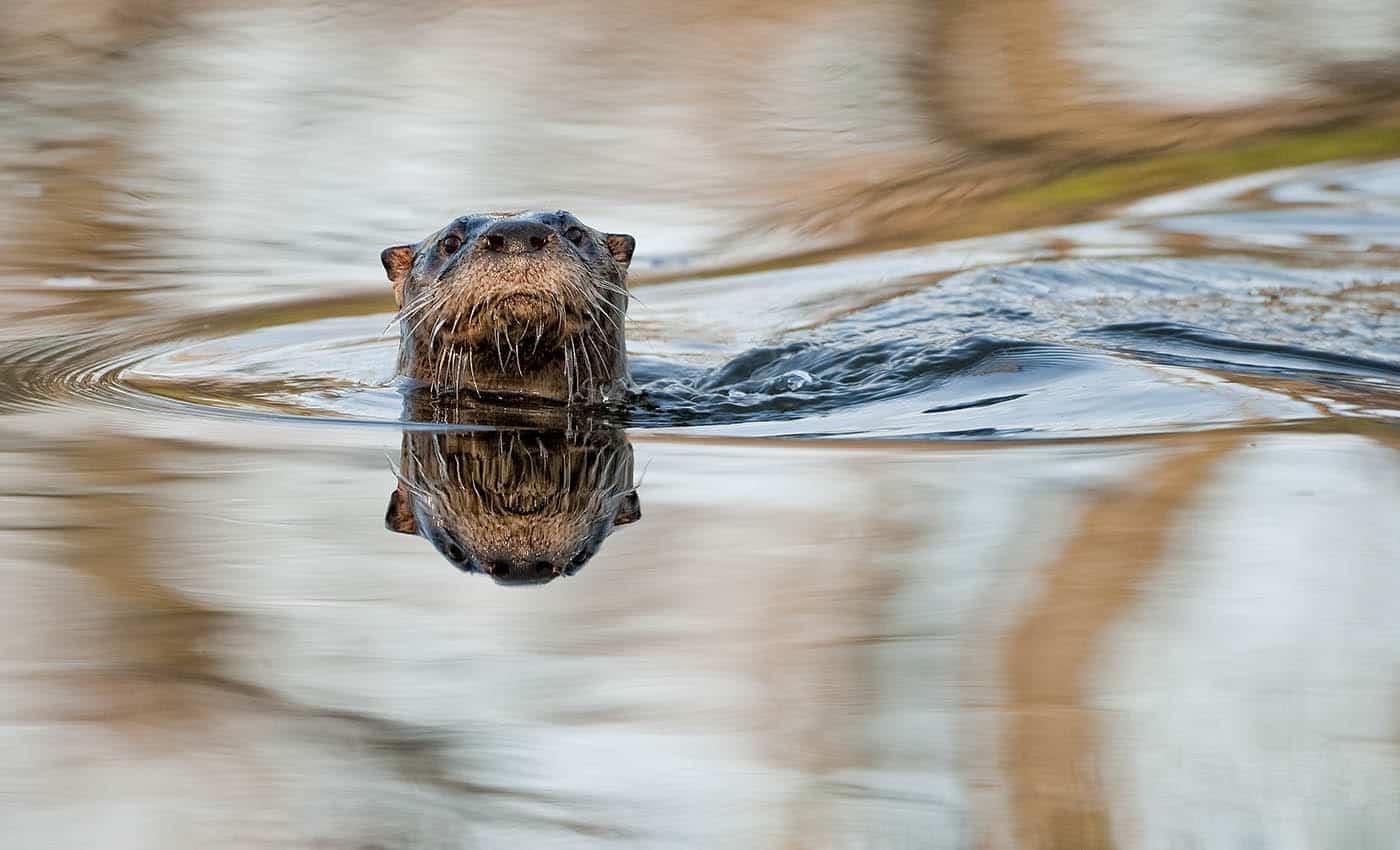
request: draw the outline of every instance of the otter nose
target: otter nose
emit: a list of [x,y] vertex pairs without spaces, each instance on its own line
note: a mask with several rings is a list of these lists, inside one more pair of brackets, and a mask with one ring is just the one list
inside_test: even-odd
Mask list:
[[553,236],[553,231],[547,226],[536,222],[520,220],[501,220],[489,225],[479,238],[479,244],[486,250],[504,253],[528,253],[542,250]]

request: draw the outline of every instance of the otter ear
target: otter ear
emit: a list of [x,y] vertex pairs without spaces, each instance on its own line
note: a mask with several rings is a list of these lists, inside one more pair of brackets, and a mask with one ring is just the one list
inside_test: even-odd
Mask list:
[[628,524],[638,521],[641,517],[640,501],[636,491],[631,491],[624,496],[615,515],[613,523],[614,527]]
[[402,488],[396,488],[390,496],[385,518],[385,525],[388,530],[403,534],[418,534],[418,526],[409,502],[404,493]]
[[402,301],[404,282],[411,267],[416,246],[410,245],[397,245],[384,249],[381,253],[381,261],[385,269],[388,279],[392,282],[397,306],[402,306]]
[[610,252],[615,261],[624,266],[629,264],[635,248],[635,240],[632,236],[624,234],[606,234],[606,241]]

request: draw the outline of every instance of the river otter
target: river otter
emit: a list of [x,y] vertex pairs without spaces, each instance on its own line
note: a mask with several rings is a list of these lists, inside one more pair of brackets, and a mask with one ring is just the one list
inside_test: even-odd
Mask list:
[[628,381],[623,324],[628,301],[626,275],[636,242],[632,236],[595,231],[567,212],[468,214],[414,245],[395,245],[382,251],[381,260],[393,286],[401,332],[398,367],[401,374],[439,394],[463,391],[483,397],[524,397],[585,404],[620,400]]
[[[386,526],[393,531],[424,536],[448,560],[465,572],[484,572],[501,584],[544,583],[562,575],[573,575],[591,558],[614,528],[640,519],[640,503],[633,484],[633,455],[623,431],[614,426],[574,424],[570,429],[406,431],[403,436],[398,487],[391,493],[385,518]],[[444,420],[440,409],[435,416],[418,409],[417,418]]]

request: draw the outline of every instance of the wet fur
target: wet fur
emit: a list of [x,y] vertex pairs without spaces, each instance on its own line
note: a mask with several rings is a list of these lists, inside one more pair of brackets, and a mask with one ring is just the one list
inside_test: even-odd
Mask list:
[[[419,243],[386,248],[381,258],[395,291],[401,335],[398,372],[438,393],[465,392],[480,396],[521,396],[573,403],[599,403],[620,398],[628,380],[625,353],[626,276],[634,242],[629,235],[603,233],[588,227],[568,212],[488,214],[461,217]],[[533,253],[499,253],[482,248],[482,240],[493,223],[523,221],[545,225],[553,235],[544,249]],[[461,240],[461,248],[448,251],[449,239]],[[565,235],[571,232],[584,234],[577,244]]]
[[465,572],[484,572],[500,583],[542,583],[577,572],[595,553],[615,527],[638,520],[641,508],[633,485],[633,452],[620,428],[597,428],[580,430],[410,431],[403,436],[398,487],[390,496],[385,525],[401,533],[422,534],[445,557]]

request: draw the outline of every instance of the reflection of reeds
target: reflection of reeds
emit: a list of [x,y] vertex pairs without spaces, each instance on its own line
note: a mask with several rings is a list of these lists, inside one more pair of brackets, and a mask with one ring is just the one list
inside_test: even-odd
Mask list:
[[[975,0],[941,0],[926,59],[924,84],[932,96],[932,110],[948,133],[969,149],[1073,159],[1112,159],[1135,154],[1216,146],[1266,131],[1306,127],[1374,114],[1377,103],[1395,98],[1396,68],[1373,62],[1364,78],[1318,53],[1312,75],[1317,87],[1277,88],[1264,99],[1241,108],[1187,109],[1161,104],[1125,85],[1113,86],[1095,79],[1079,55],[1092,35],[1094,21],[1084,21],[1068,0],[1010,0],[986,4]],[[1292,10],[1275,8],[1274,13],[1287,16]]]
[[[356,708],[303,703],[230,670],[223,640],[238,640],[249,623],[173,589],[161,571],[207,573],[223,562],[221,550],[183,547],[222,539],[205,533],[167,502],[187,469],[208,469],[211,456],[175,442],[103,434],[41,448],[51,478],[61,483],[62,497],[44,500],[58,515],[29,533],[56,533],[55,565],[91,579],[95,586],[63,598],[64,640],[45,670],[24,679],[32,703],[45,708],[25,721],[45,730],[53,724],[80,724],[92,746],[79,760],[50,765],[56,771],[34,779],[38,788],[57,778],[74,785],[76,805],[105,804],[111,792],[88,789],[83,784],[116,765],[133,776],[149,773],[133,785],[174,791],[160,803],[184,814],[236,799],[240,804],[199,821],[198,845],[215,846],[248,840],[248,833],[274,824],[282,841],[295,843],[297,835],[331,846],[462,847],[471,823],[538,822],[585,835],[596,825],[553,812],[566,804],[550,796],[465,777],[490,775],[488,766],[476,763],[464,734],[417,726]],[[198,787],[176,789],[166,784],[182,770],[207,770]],[[362,795],[355,817],[334,816],[346,789]],[[461,801],[472,800],[471,816],[461,813]],[[181,816],[165,815],[162,824],[182,823]],[[291,794],[291,801],[278,799],[278,787]]]
[[165,677],[205,679],[214,674],[206,648],[214,643],[224,615],[174,591],[151,571],[158,564],[170,563],[160,546],[172,540],[148,492],[160,486],[167,473],[161,467],[166,458],[159,442],[112,436],[94,442],[70,446],[52,453],[81,484],[78,495],[62,500],[62,508],[70,514],[59,560],[65,567],[99,582],[119,624],[104,640],[105,650],[117,675],[133,675],[146,682]]
[[[1255,172],[1343,159],[1382,159],[1400,154],[1400,127],[1393,116],[1380,115],[1326,129],[1257,135],[1235,143],[1197,150],[1181,149],[1105,162],[1086,158],[1083,162],[1038,165],[1033,156],[1010,161],[975,158],[921,174],[909,172],[896,182],[865,184],[843,178],[829,188],[825,209],[804,219],[813,230],[839,229],[857,222],[865,234],[850,242],[781,258],[686,274],[691,277],[769,270],[893,248],[1067,223],[1109,214],[1115,205],[1167,191]],[[631,282],[634,287],[677,277],[642,273]],[[807,187],[819,186],[821,181],[808,181]]]
[[[85,276],[106,272],[134,253],[143,235],[141,228],[120,216],[122,204],[128,200],[118,181],[136,165],[136,158],[128,149],[127,139],[117,135],[72,142],[35,143],[35,155],[16,176],[41,188],[37,195],[25,202],[23,214],[14,217],[12,230],[3,236],[12,248],[3,253],[5,264],[17,270],[48,276]],[[121,291],[102,293],[109,300],[120,300]]]
[[[1212,109],[1175,107],[1154,101],[1148,94],[1095,81],[1079,54],[1091,37],[1092,22],[1080,21],[1068,0],[1009,0],[992,4],[974,0],[944,0],[926,7],[931,22],[911,15],[909,32],[926,43],[912,51],[911,97],[921,100],[932,139],[923,162],[914,151],[902,166],[859,170],[833,169],[805,176],[793,190],[809,197],[826,187],[819,209],[800,205],[798,225],[810,231],[828,230],[857,236],[864,249],[873,233],[893,243],[980,234],[1065,221],[1095,213],[1108,203],[1248,172],[1348,157],[1387,156],[1399,153],[1400,65],[1392,61],[1352,67],[1319,52],[1312,68],[1312,86],[1278,87],[1243,106]],[[1272,13],[1287,17],[1299,11],[1275,7]]]
[[1043,590],[1007,636],[1004,646],[1007,690],[1005,772],[1021,847],[1090,850],[1114,846],[1100,768],[1101,730],[1094,710],[1087,701],[1090,679],[1102,655],[1107,633],[1136,604],[1137,590],[1159,562],[1177,519],[1209,479],[1211,472],[1240,443],[1237,436],[1212,436],[1168,457],[1136,479],[1102,493],[1083,512],[1076,533],[1055,560],[1043,567]]
[[[424,170],[407,198],[432,205],[488,186],[495,200],[675,204],[740,238],[705,246],[731,256],[755,256],[755,225],[777,224],[797,235],[785,248],[888,244],[1049,223],[1092,213],[1111,201],[1248,171],[1326,159],[1385,156],[1400,151],[1394,126],[1400,104],[1400,64],[1370,44],[1300,44],[1309,16],[1346,16],[1321,0],[1259,3],[1260,17],[1287,20],[1291,36],[1273,29],[1277,59],[1259,59],[1260,46],[1247,44],[1191,56],[1192,43],[1164,47],[1229,75],[1236,62],[1279,66],[1252,98],[1217,108],[1184,90],[1179,104],[1133,83],[1109,84],[1097,77],[1083,51],[1102,46],[1097,17],[1066,0],[839,3],[797,0],[744,8],[726,1],[639,4],[588,20],[555,0],[516,10],[499,4],[481,16],[432,0],[405,17],[353,0],[330,4],[356,13],[300,18],[291,3],[265,3],[267,14],[244,18],[200,5],[168,9],[165,0],[96,0],[90,3],[22,4],[0,26],[0,74],[14,66],[22,115],[42,115],[60,105],[65,119],[88,126],[80,141],[56,137],[37,122],[13,159],[21,177],[41,192],[17,198],[15,265],[81,273],[74,256],[96,250],[96,267],[114,267],[133,248],[180,264],[260,267],[267,252],[301,265],[317,254],[310,237],[340,205],[374,217],[395,212],[374,189],[395,176],[377,165],[400,159]],[[235,152],[202,121],[239,111],[242,88],[216,66],[246,59],[235,44],[269,37],[302,63],[308,79],[335,79],[345,102],[270,77],[268,115],[300,116],[296,140],[250,124]],[[384,42],[410,44],[425,19],[436,37],[416,50],[443,54],[416,69],[339,60]],[[350,187],[296,213],[277,201],[369,162]],[[550,52],[528,51],[532,20],[568,19],[571,38]],[[248,149],[271,167],[263,185],[225,182]],[[31,83],[61,73],[81,94],[71,101]],[[489,54],[462,65],[443,48],[459,43]],[[60,241],[29,252],[31,221]],[[367,130],[350,146],[332,129],[357,122]],[[397,92],[422,87],[424,109],[409,108]],[[415,146],[414,136],[460,140],[461,147]],[[227,206],[257,209],[256,221],[229,221]],[[417,134],[377,134],[377,121],[417,128]],[[136,90],[175,107],[169,114],[130,97]],[[503,58],[528,54],[532,73],[519,74]],[[199,110],[182,108],[191,90],[209,94]],[[530,148],[552,146],[551,164],[535,163]],[[1132,64],[1130,49],[1109,45],[1115,63]],[[492,111],[492,104],[532,103],[532,109]],[[181,58],[206,50],[214,68]],[[567,90],[546,82],[563,76],[579,82]],[[1394,26],[1395,16],[1377,11],[1377,27]],[[601,183],[581,177],[600,162]],[[471,98],[472,88],[496,93],[489,101]],[[560,131],[596,125],[596,135]],[[40,42],[54,50],[26,56]],[[200,179],[180,178],[192,166]]]
[[[880,701],[880,662],[890,601],[903,584],[888,555],[917,533],[908,524],[893,518],[897,496],[879,488],[879,475],[859,460],[847,460],[840,476],[855,485],[852,489],[870,500],[870,518],[854,533],[836,534],[819,548],[820,558],[803,559],[803,549],[786,557],[767,557],[764,568],[787,579],[756,585],[762,617],[757,624],[753,677],[759,685],[753,716],[764,754],[783,770],[799,772],[808,781],[783,804],[784,839],[773,846],[786,850],[834,845],[852,828],[838,801],[852,790],[842,784],[853,773],[879,763],[879,744],[867,725]],[[848,517],[834,517],[835,528]]]

